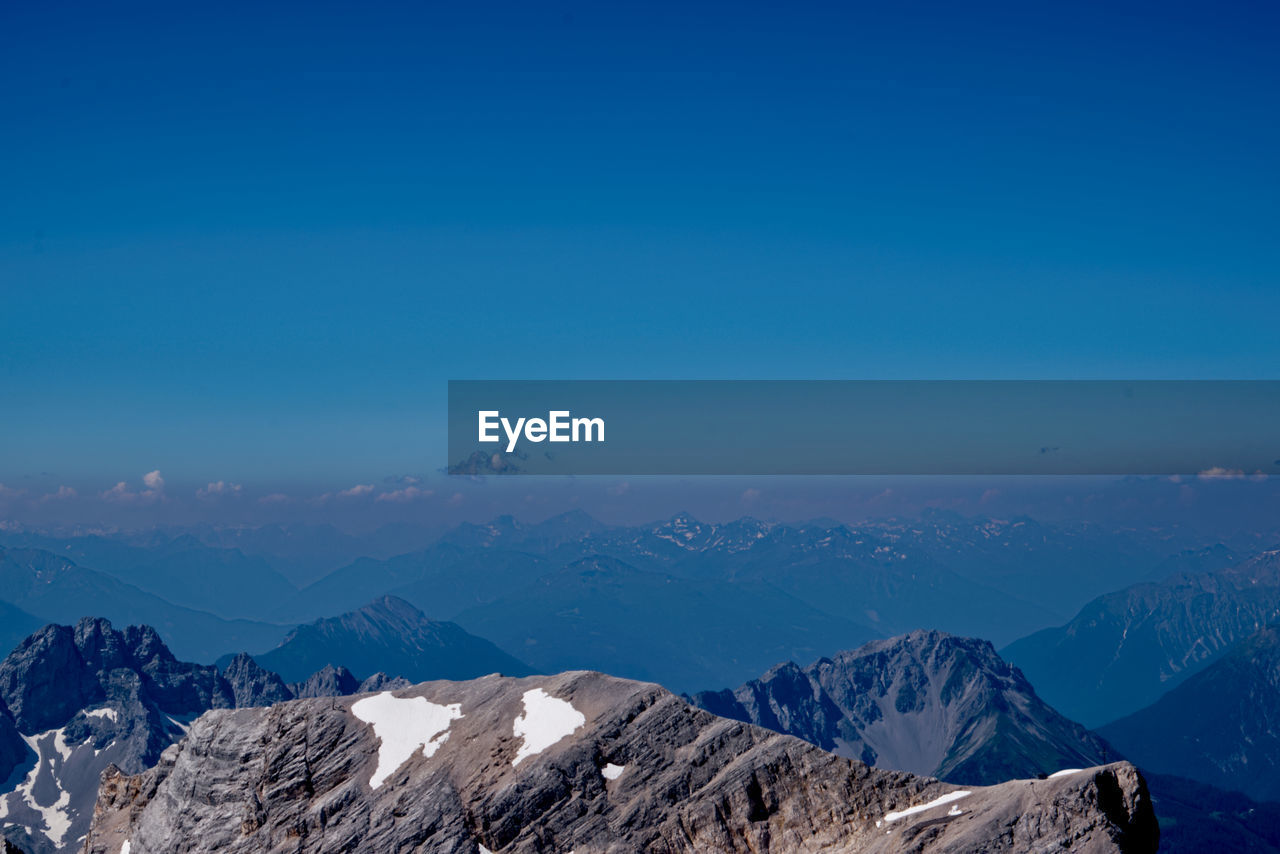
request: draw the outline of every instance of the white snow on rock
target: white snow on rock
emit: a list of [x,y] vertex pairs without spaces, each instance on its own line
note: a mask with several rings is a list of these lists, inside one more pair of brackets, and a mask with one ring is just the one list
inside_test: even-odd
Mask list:
[[86,716],[110,719],[112,722],[118,722],[118,715],[115,709],[111,708],[102,708],[85,711]]
[[125,840],[120,850],[120,854],[130,854],[131,846],[129,840]]
[[358,701],[351,706],[351,711],[356,717],[372,726],[375,734],[380,740],[378,763],[370,782],[371,787],[376,789],[420,748],[425,757],[431,757],[446,740],[451,721],[463,717],[460,704],[439,705],[420,697],[398,698],[388,691]]
[[478,845],[478,850],[479,854],[494,854],[491,850],[481,844],[482,845]]
[[585,716],[568,702],[551,696],[541,689],[532,689],[523,694],[524,713],[514,719],[513,734],[524,739],[511,763],[516,766],[525,758],[539,753],[572,733],[586,722]]
[[1064,769],[1049,775],[1049,779],[1050,779],[1081,773],[1084,769]]
[[[60,778],[62,762],[70,758],[73,749],[66,742],[64,729],[59,728],[32,736],[21,735],[22,738],[37,756],[36,762],[26,777],[13,791],[29,808],[40,814],[47,830],[41,831],[57,849],[62,847],[71,823],[71,817],[68,810],[70,803],[70,793],[64,789]],[[42,804],[37,801],[34,791],[42,766],[46,766],[58,795],[52,804]],[[6,803],[5,812],[9,811]]]
[[[927,803],[915,806],[899,811],[891,811],[885,814],[883,822],[893,822],[909,816],[923,812],[933,808],[947,804],[968,796],[972,793],[966,789],[945,794]],[[882,824],[878,820],[877,827]]]
[[604,778],[611,781],[616,780],[620,777],[625,770],[625,766],[620,766],[612,763],[608,763],[604,767],[601,772]]

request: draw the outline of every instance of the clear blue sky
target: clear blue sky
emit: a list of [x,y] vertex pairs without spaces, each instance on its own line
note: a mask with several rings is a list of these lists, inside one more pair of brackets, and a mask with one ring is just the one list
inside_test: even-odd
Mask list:
[[447,378],[554,377],[1268,377],[1280,377],[1280,157],[1280,8],[1273,4],[615,4],[62,4],[5,4],[0,14],[0,482],[73,483],[92,490],[159,468],[169,480],[347,483],[439,466]]

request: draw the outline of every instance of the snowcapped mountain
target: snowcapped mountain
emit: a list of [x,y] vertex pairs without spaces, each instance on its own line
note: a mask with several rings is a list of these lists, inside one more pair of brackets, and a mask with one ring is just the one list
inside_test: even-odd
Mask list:
[[1017,777],[1033,777],[1067,768],[1100,765],[1120,757],[1100,739],[1045,704],[1018,670],[1000,659],[989,642],[930,631],[918,631],[822,659],[803,669],[789,661],[735,690],[698,693],[691,701],[715,713],[793,735],[837,753],[881,767],[902,770],[964,784],[989,784]]
[[[184,736],[192,720],[207,710],[265,705],[294,698],[295,693],[278,675],[264,670],[246,655],[237,656],[221,674],[216,667],[178,661],[151,627],[133,625],[118,631],[106,620],[85,618],[74,626],[48,625],[26,638],[0,664],[0,833],[30,854],[61,854],[78,850],[88,827],[101,773],[110,765],[135,774],[155,764],[164,750]],[[377,674],[362,684],[340,685],[321,674],[307,682],[312,696],[335,696],[343,686],[352,691],[402,687],[409,683]]]
[[695,709],[658,686],[583,671],[552,676],[427,683],[403,690],[336,700],[288,702],[267,709],[211,711],[151,770],[137,776],[107,772],[85,849],[88,854],[266,851],[286,846],[299,854],[340,850],[515,854],[550,852],[633,854],[644,852],[897,852],[1075,850],[1098,852],[1153,852],[1159,836],[1144,783],[1133,767],[1122,763],[1033,780],[964,789],[911,774],[874,769],[792,738]]

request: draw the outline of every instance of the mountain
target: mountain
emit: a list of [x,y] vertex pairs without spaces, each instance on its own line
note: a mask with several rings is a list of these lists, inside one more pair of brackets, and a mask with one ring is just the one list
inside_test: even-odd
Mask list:
[[279,674],[287,681],[299,681],[330,664],[341,665],[364,677],[380,671],[418,681],[433,679],[466,679],[497,672],[520,676],[530,673],[530,669],[489,642],[468,633],[454,623],[429,620],[422,612],[399,598],[385,596],[360,609],[334,618],[326,618],[295,628],[278,647],[255,658],[261,666]]
[[395,693],[284,703],[265,710],[212,711],[194,724],[187,739],[141,776],[105,773],[86,852],[92,854],[278,850],[282,844],[298,854],[327,851],[540,852],[770,852],[1029,851],[1154,852],[1159,834],[1144,783],[1132,765],[1118,764],[1058,776],[963,790],[938,781],[864,766],[795,739],[697,710],[658,686],[578,671],[557,676],[427,683]]
[[1150,706],[1102,728],[1099,732],[1137,763],[1153,771],[1193,779],[1223,789],[1243,792],[1255,800],[1280,801],[1280,626],[1272,626],[1250,636],[1212,664],[1178,685]]
[[361,558],[306,587],[293,599],[280,603],[277,615],[280,619],[309,620],[317,616],[345,612],[382,595],[393,594],[442,617],[451,618],[464,609],[493,601],[505,590],[526,585],[550,569],[546,558],[516,550],[492,550],[476,546],[464,547],[451,542],[442,542],[425,549],[384,560]]
[[1257,802],[1238,792],[1227,792],[1202,783],[1178,777],[1144,772],[1161,831],[1160,854],[1202,854],[1206,852],[1231,852],[1235,854],[1280,854],[1280,803]]
[[643,571],[614,559],[596,555],[574,563],[523,588],[512,589],[492,603],[464,612],[455,619],[470,632],[490,638],[504,649],[517,653],[542,673],[588,668],[659,682],[677,690],[689,690],[727,678],[746,678],[780,659],[800,656],[811,657],[874,637],[874,632],[852,620],[830,616],[762,582],[727,584]]
[[154,530],[147,533],[61,537],[11,533],[4,538],[7,545],[44,550],[138,588],[174,604],[212,613],[227,619],[265,619],[279,602],[294,595],[297,589],[263,557],[247,555],[235,548],[211,547],[192,534]]
[[266,706],[293,699],[298,695],[290,688],[278,674],[268,671],[260,666],[246,653],[241,653],[233,657],[221,672],[231,689],[236,707]]
[[324,667],[302,681],[290,684],[289,689],[294,698],[301,699],[343,696],[359,692],[361,682],[345,667],[326,664]]
[[283,626],[244,620],[224,620],[207,613],[178,606],[103,573],[81,567],[66,559],[42,550],[32,549],[0,548],[0,591],[7,602],[46,621],[70,624],[87,615],[103,617],[119,623],[154,626],[178,655],[188,659],[211,661],[231,650],[263,648],[280,636]]
[[1045,704],[1018,670],[1002,660],[988,641],[962,638],[935,631],[917,631],[901,637],[875,641],[855,650],[821,659],[803,670],[790,661],[733,691],[701,692],[691,701],[714,713],[802,738],[824,749],[881,767],[937,777],[955,783],[981,785],[1103,763],[1119,758],[1103,741]]
[[[295,693],[278,675],[262,669],[247,654],[234,657],[222,673],[216,667],[178,661],[153,628],[133,625],[117,631],[107,620],[84,618],[73,626],[47,625],[23,640],[0,664],[0,832],[31,854],[62,854],[78,849],[88,825],[101,773],[111,764],[135,774],[155,764],[163,751],[183,736],[192,720],[209,709],[257,707],[295,698]],[[306,681],[316,696],[334,696],[340,683],[349,692],[404,687],[410,683],[377,674],[363,684],[331,679],[323,672]]]
[[1094,600],[1064,627],[1039,631],[1001,650],[1004,657],[1020,667],[1045,699],[1065,714],[1090,726],[1097,726],[1143,708],[1255,632],[1280,618],[1280,550],[1271,550],[1229,568],[1208,573],[1178,574],[1160,582],[1138,584]]
[[956,514],[930,510],[917,519],[876,520],[849,527],[829,520],[792,525],[744,518],[724,523],[705,523],[686,513],[643,525],[607,526],[578,510],[530,526],[506,515],[484,524],[464,523],[447,532],[429,548],[388,558],[364,557],[328,575],[278,606],[274,619],[296,622],[345,611],[386,592],[401,597],[439,618],[454,619],[585,558],[608,557],[642,571],[724,586],[769,585],[827,616],[867,624],[876,636],[906,632],[925,624],[955,633],[990,638],[1003,644],[1045,627],[1060,624],[1093,596],[1142,579],[1178,551],[1205,545],[1191,536],[1177,532],[1044,525],[1029,519],[966,519]]
[[0,776],[0,827],[30,854],[74,850],[88,828],[100,773],[110,764],[139,773],[156,762],[162,751],[181,736],[188,722],[206,710],[233,706],[235,696],[214,667],[178,662],[152,628],[133,626],[117,632],[107,620],[83,619],[73,627],[50,624],[21,642],[0,664],[0,696],[5,718],[24,743],[17,764]]

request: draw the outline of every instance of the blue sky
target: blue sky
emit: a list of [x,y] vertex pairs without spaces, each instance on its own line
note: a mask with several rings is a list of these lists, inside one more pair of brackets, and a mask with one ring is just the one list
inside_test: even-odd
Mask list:
[[116,6],[8,3],[0,13],[0,292],[0,482],[48,491],[67,483],[86,493],[159,469],[170,483],[314,484],[317,490],[441,466],[445,381],[450,378],[1276,377],[1280,366],[1280,242],[1276,238],[1280,140],[1278,14],[1274,5],[1092,4],[500,4]]

